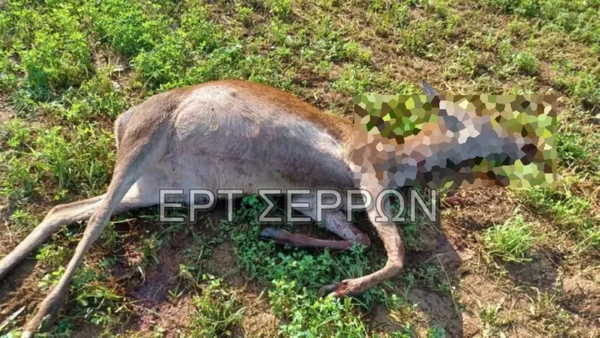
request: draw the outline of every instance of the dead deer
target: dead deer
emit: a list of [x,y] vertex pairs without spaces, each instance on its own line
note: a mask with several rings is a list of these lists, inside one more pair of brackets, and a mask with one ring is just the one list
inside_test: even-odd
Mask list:
[[[215,191],[220,188],[238,188],[253,194],[257,188],[332,188],[340,191],[355,187],[353,172],[360,169],[352,162],[353,144],[353,126],[350,120],[325,113],[285,92],[263,85],[239,81],[217,81],[190,87],[176,89],[153,96],[118,117],[114,126],[117,149],[117,159],[112,179],[105,195],[54,207],[39,226],[0,262],[0,280],[37,247],[63,226],[87,220],[85,231],[61,279],[39,306],[37,313],[24,327],[26,337],[52,322],[67,292],[70,281],[86,253],[108,223],[111,216],[131,210],[159,204],[159,188],[202,188]],[[359,294],[384,280],[394,277],[403,268],[404,248],[396,226],[392,223],[377,221],[375,207],[368,207],[367,213],[387,252],[387,263],[383,268],[368,275],[324,287],[325,291],[339,297]],[[324,215],[324,223],[329,230],[339,236],[341,240],[324,240],[270,228],[263,231],[262,236],[278,243],[315,248],[347,249],[355,243],[370,244],[369,238],[348,221],[343,211],[333,211]],[[359,184],[374,197],[386,187],[373,182],[365,182]],[[315,210],[299,210],[314,219]],[[425,86],[427,94],[435,94],[431,87]]]

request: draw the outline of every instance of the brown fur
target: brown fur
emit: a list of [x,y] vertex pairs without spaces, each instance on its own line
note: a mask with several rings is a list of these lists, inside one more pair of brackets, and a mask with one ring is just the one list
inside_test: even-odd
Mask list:
[[352,134],[352,122],[345,118],[329,114],[324,113],[315,107],[303,101],[288,93],[272,87],[261,84],[251,82],[235,80],[220,80],[172,90],[172,97],[175,99],[188,95],[192,92],[208,85],[221,85],[232,88],[238,89],[240,94],[244,96],[250,96],[259,99],[263,102],[277,106],[282,109],[280,113],[294,115],[312,122],[326,130],[334,137],[344,144],[351,142]]

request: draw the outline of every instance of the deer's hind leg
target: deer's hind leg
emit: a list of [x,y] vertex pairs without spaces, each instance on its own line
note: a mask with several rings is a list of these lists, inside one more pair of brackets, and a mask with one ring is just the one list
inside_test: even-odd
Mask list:
[[[41,223],[14,249],[6,256],[0,260],[0,280],[4,277],[29,254],[46,241],[52,235],[60,230],[63,226],[67,226],[80,221],[88,220],[101,204],[105,195],[102,195],[84,200],[56,206],[49,212]],[[151,178],[142,177],[137,184],[133,186],[124,198],[120,202],[113,213],[115,215],[139,208],[151,206],[158,203],[158,188],[156,185]],[[157,189],[152,189],[155,185]],[[152,187],[147,186],[151,183]]]
[[41,223],[14,249],[0,261],[0,280],[4,277],[19,263],[30,253],[49,238],[53,234],[57,232],[62,226],[69,225],[78,221],[85,220],[91,216],[91,212],[103,196],[97,196],[92,198],[67,204],[59,205],[55,207],[49,212]]
[[[323,222],[327,230],[339,236],[343,240],[326,240],[295,233],[294,234],[282,229],[272,228],[267,228],[262,231],[260,235],[261,239],[272,240],[278,244],[287,245],[304,248],[327,248],[335,250],[348,250],[353,244],[358,243],[368,246],[370,245],[370,240],[367,235],[362,232],[346,219],[346,214],[340,210],[330,210],[323,213]],[[314,204],[316,200],[314,196],[296,196],[293,201],[299,203],[308,202],[311,207],[306,209],[299,209],[297,210],[314,220],[317,220],[317,210]]]

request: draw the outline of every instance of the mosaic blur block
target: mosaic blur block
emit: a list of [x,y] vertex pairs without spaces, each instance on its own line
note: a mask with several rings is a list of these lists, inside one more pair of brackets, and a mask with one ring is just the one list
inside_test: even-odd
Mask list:
[[363,185],[374,183],[390,188],[402,186],[423,186],[431,188],[466,186],[477,187],[508,186],[524,188],[535,186],[551,186],[556,180],[556,157],[555,137],[557,122],[555,107],[557,97],[544,95],[382,95],[369,93],[355,97],[353,164],[360,167],[359,173],[355,175],[355,183]]

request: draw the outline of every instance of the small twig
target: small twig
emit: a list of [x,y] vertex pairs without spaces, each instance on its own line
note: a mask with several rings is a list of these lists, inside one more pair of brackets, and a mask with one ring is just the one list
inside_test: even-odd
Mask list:
[[0,332],[2,332],[10,323],[12,321],[18,317],[24,310],[26,307],[24,306],[18,310],[5,319],[0,326]]
[[4,226],[6,227],[8,233],[9,241],[10,242],[12,243],[13,238],[12,231],[11,233],[10,229],[8,225],[8,222],[4,222]]
[[144,307],[136,304],[132,302],[132,303],[129,304],[132,305],[132,306],[142,310],[147,311],[157,316],[161,317],[161,315],[157,312],[149,308]]
[[461,313],[461,312],[457,303],[456,302],[452,283],[451,282],[446,270],[438,255],[435,256],[441,268],[444,273],[446,280],[450,288],[450,292],[452,301],[456,312],[460,317]]

